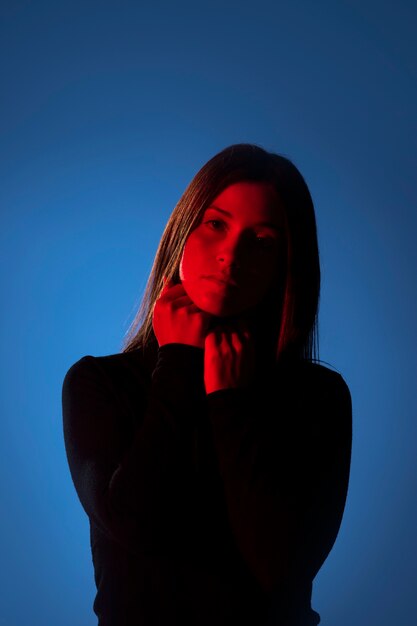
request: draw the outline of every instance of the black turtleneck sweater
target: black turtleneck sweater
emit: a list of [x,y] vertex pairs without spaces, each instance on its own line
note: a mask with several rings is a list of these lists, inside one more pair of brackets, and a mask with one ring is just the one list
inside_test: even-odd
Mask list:
[[246,389],[223,389],[206,395],[203,380],[203,349],[182,344],[170,344],[159,348],[154,341],[148,348],[98,357],[85,356],[68,368],[62,390],[64,439],[71,476],[80,501],[89,519],[91,546],[97,592],[93,606],[100,626],[316,626],[321,618],[311,607],[312,581],[331,550],[340,527],[348,489],[352,436],[352,409],[350,391],[341,375],[323,366],[306,361],[275,365],[264,372]]

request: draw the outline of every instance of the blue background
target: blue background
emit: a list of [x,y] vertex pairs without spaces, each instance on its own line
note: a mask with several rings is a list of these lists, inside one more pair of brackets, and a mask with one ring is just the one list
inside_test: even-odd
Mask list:
[[97,622],[91,609],[95,594],[87,518],[78,501],[67,467],[62,431],[61,388],[66,369],[84,354],[101,355],[118,352],[141,298],[164,225],[189,181],[208,159],[231,142],[253,142],[290,157],[304,175],[315,201],[323,277],[320,310],[320,357],[343,374],[353,394],[354,428],[351,479],[342,527],[333,550],[315,580],[312,603],[326,626],[410,626],[417,623],[416,391],[416,103],[416,5],[410,1],[347,1],[167,2],[36,2],[13,0],[1,2],[1,110],[0,121],[1,281],[1,410],[0,433],[1,520],[0,623],[8,626],[58,624],[62,626],[91,626]]

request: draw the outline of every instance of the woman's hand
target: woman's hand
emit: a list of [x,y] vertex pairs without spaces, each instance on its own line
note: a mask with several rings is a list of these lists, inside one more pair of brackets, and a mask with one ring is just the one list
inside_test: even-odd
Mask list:
[[159,346],[171,343],[179,343],[204,348],[205,337],[209,327],[209,323],[212,316],[204,312],[196,306],[186,293],[184,288],[181,283],[174,285],[173,281],[170,280],[165,283],[160,295],[156,301],[153,312],[153,327]]
[[223,325],[215,328],[207,334],[204,346],[204,381],[206,394],[222,389],[231,388],[238,388],[247,386],[253,377],[255,366],[255,346],[245,321],[241,320],[231,326]]

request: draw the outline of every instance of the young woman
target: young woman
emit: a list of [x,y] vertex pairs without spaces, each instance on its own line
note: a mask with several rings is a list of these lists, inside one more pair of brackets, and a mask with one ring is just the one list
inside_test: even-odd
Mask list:
[[89,517],[92,555],[97,592],[93,607],[101,626],[243,626],[316,626],[320,615],[311,608],[312,582],[333,547],[342,520],[348,488],[352,437],[352,409],[350,391],[342,376],[317,361],[317,319],[320,273],[315,216],[311,196],[302,175],[290,160],[251,144],[236,144],[222,150],[199,170],[178,202],[163,233],[140,308],[120,353],[104,356],[85,356],[70,367],[63,382],[63,416],[65,444],[71,475],[82,506]]

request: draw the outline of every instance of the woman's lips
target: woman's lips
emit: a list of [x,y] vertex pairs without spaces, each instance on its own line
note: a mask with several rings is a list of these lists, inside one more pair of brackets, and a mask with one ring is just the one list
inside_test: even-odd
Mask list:
[[203,278],[207,280],[209,280],[221,286],[226,287],[232,289],[237,289],[238,285],[233,281],[229,281],[225,278],[213,275],[208,275],[210,276],[204,276]]

